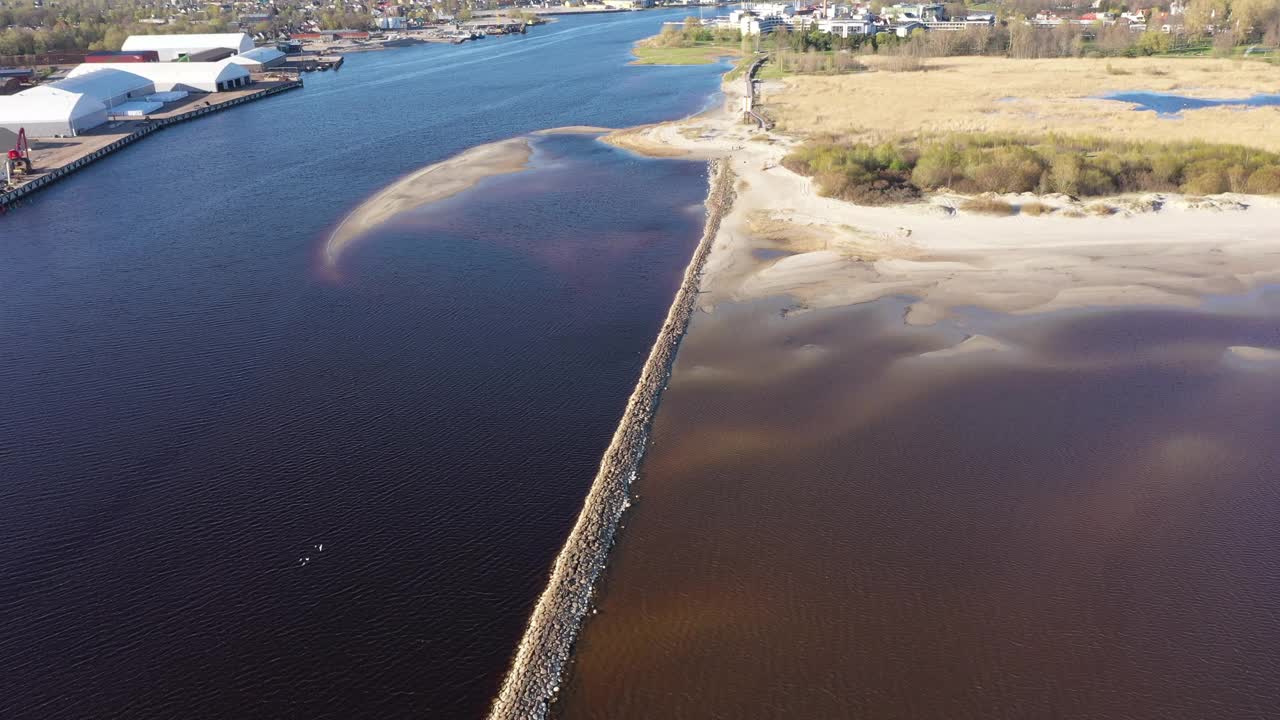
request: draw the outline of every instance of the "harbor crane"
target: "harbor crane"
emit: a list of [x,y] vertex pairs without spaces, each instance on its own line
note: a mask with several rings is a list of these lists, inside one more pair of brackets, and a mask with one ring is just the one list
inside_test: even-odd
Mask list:
[[30,175],[33,170],[31,158],[30,146],[25,133],[25,128],[20,128],[17,134],[17,139],[14,147],[8,151],[4,166],[6,183],[10,185],[14,184],[15,177],[19,175]]

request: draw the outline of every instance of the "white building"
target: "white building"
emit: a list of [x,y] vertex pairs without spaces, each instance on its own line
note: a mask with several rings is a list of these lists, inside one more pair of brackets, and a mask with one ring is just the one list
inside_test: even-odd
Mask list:
[[11,96],[0,96],[0,126],[13,131],[25,127],[28,134],[34,137],[73,136],[94,128],[106,122],[112,108],[154,92],[154,85],[148,78],[126,71],[140,64],[127,64],[125,70],[99,65],[81,65],[91,69],[77,76],[31,88]]
[[278,66],[285,62],[286,54],[274,48],[262,47],[253,49],[227,59],[231,62],[243,67],[250,72],[262,72],[270,68]]
[[847,38],[853,35],[874,35],[877,30],[876,19],[870,15],[853,16],[828,19],[821,19],[817,21],[818,30],[834,35]]
[[908,20],[895,24],[893,28],[896,35],[901,38],[905,38],[909,37],[917,30],[926,30],[929,28],[925,23],[914,20]]
[[795,6],[783,3],[744,3],[742,7],[743,11],[750,12],[763,17],[769,17],[778,16],[787,17],[795,14]]
[[190,62],[157,63],[83,64],[71,71],[67,77],[73,78],[93,72],[95,68],[117,69],[142,76],[154,84],[154,92],[179,91],[211,93],[236,89],[249,85],[251,81],[249,70],[228,59],[212,63]]
[[212,49],[224,49],[239,54],[254,49],[254,42],[246,33],[223,33],[217,34],[166,35],[134,35],[127,38],[121,49],[126,51],[155,50],[158,54],[161,62],[170,62],[191,54]]
[[731,12],[724,26],[736,28],[745,36],[771,33],[779,27],[787,25],[789,20],[794,14],[794,9],[791,5],[771,4],[758,4],[746,9],[739,9]]
[[108,119],[106,106],[94,99],[81,94],[51,95],[24,98],[19,94],[8,96],[0,96],[0,127],[13,131],[25,128],[30,137],[71,137],[105,123]]

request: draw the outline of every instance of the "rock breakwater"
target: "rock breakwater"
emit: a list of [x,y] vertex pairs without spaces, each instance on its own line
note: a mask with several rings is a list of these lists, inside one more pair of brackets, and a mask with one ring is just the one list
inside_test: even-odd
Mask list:
[[584,618],[590,608],[594,585],[605,565],[620,520],[628,502],[630,486],[638,472],[660,396],[667,383],[679,344],[694,310],[702,269],[724,216],[733,201],[733,174],[726,161],[710,161],[706,225],[639,379],[574,526],[551,571],[549,582],[533,611],[510,668],[489,715],[491,720],[525,720],[545,718],[558,692],[560,680]]

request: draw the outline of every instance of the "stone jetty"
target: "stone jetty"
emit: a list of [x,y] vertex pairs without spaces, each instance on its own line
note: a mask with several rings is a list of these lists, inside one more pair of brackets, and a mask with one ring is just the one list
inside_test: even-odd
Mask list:
[[724,216],[733,201],[733,174],[726,161],[714,160],[709,163],[709,195],[706,203],[707,217],[702,238],[696,248],[661,329],[588,494],[582,510],[551,571],[548,584],[535,607],[512,664],[489,715],[491,720],[529,720],[545,718],[560,689],[559,684],[583,621],[590,608],[595,582],[604,568],[630,494],[630,487],[638,472],[660,396],[667,383],[677,351],[695,307],[702,269]]

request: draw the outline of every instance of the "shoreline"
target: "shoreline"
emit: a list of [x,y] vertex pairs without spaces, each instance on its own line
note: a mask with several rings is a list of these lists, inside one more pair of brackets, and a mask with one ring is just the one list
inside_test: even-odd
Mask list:
[[[1207,295],[1233,295],[1280,282],[1280,249],[1266,237],[1266,228],[1280,226],[1280,198],[1229,194],[1200,198],[1168,193],[1075,201],[1050,216],[990,216],[958,210],[965,197],[937,192],[923,202],[885,206],[863,206],[817,195],[814,181],[782,167],[781,160],[801,142],[798,138],[741,124],[736,111],[746,88],[737,80],[722,83],[723,106],[679,121],[614,131],[600,140],[651,157],[724,158],[739,175],[738,201],[727,215],[704,274],[702,307],[711,312],[717,303],[788,297],[794,311],[851,305],[896,295],[916,298],[904,321],[929,326],[966,306],[1019,315],[1100,306],[1194,307]],[[1116,207],[1114,215],[1082,217],[1076,209],[1102,204]],[[1016,203],[1036,200],[1029,196],[1005,196]]]
[[[1041,312],[1116,303],[1185,306],[1196,292],[1230,292],[1280,280],[1280,251],[1268,254],[1265,241],[1240,241],[1240,233],[1273,217],[1280,223],[1280,201],[1271,198],[1227,197],[1205,203],[1164,193],[1165,210],[1107,217],[994,217],[956,212],[956,197],[939,193],[926,203],[872,208],[816,196],[811,180],[781,167],[780,160],[799,141],[737,122],[745,82],[725,80],[721,105],[681,120],[623,128],[552,128],[534,134],[565,132],[601,133],[600,141],[645,157],[705,160],[713,167],[706,228],[579,515],[556,561],[488,716],[492,720],[546,718],[558,693],[622,516],[629,504],[629,489],[643,460],[648,431],[693,310],[714,312],[715,305],[789,296],[797,309],[844,307],[902,294],[917,297],[902,320],[909,325],[933,325],[957,307],[974,306],[1005,312]],[[1215,257],[1218,275],[1196,270],[1197,264],[1225,253],[1250,265],[1261,255],[1275,258],[1275,270],[1253,271]],[[938,349],[936,358],[995,348],[988,339],[969,336],[953,349]],[[1204,223],[1187,222],[1187,217],[1227,219],[1214,241],[1194,237]],[[1133,240],[1134,225],[1158,216],[1150,241]],[[1036,276],[1035,270],[1047,270],[1053,277]],[[758,251],[781,254],[762,258]],[[1138,259],[1154,256],[1145,267]],[[1150,252],[1158,244],[1167,252]]]
[[[1213,294],[1239,295],[1280,280],[1280,250],[1267,234],[1280,220],[1280,199],[1218,195],[1209,202],[1163,194],[1155,209],[1108,217],[994,217],[956,213],[937,202],[869,208],[815,195],[812,182],[779,165],[792,139],[744,128],[731,97],[724,107],[695,118],[609,133],[601,140],[637,153],[652,148],[721,160],[738,173],[736,200],[713,239],[698,301],[705,313],[685,336],[645,464],[645,509],[627,520],[626,552],[609,556],[609,584],[577,650],[555,714],[559,717],[748,716],[767,706],[785,716],[820,717],[872,707],[901,692],[900,713],[920,708],[931,693],[902,693],[901,673],[880,673],[888,656],[911,673],[922,667],[988,667],[1022,648],[1037,657],[1042,633],[1063,611],[1032,617],[999,601],[1008,587],[1062,602],[1040,573],[1042,557],[1074,557],[1083,545],[1096,555],[1066,569],[1088,579],[1140,523],[1152,503],[1174,496],[1190,518],[1203,518],[1204,504],[1183,474],[1199,463],[1243,466],[1242,484],[1255,472],[1207,429],[1228,426],[1257,403],[1246,393],[1240,410],[1202,400],[1203,415],[1165,410],[1194,391],[1196,369],[1232,364],[1262,375],[1280,366],[1280,350],[1243,343],[1264,339],[1241,320],[1221,360],[1216,356],[1219,330],[1178,325],[1196,314],[1167,312],[1171,326],[1111,347],[1116,328],[1098,316],[1140,305],[1207,310]],[[1068,393],[1067,429],[1109,423],[1095,436],[1062,434],[1063,442],[1044,444],[1024,419]],[[1062,447],[1076,451],[1084,480],[1048,503],[1037,484],[1002,484],[1005,477],[1049,477],[1064,466]],[[914,573],[936,570],[938,587],[955,585],[955,568],[986,567],[956,597],[922,598]],[[1014,632],[985,662],[963,663],[992,636],[981,623],[954,623],[956,610]],[[1064,666],[1077,666],[1080,628],[1091,631],[1100,612],[1063,622]],[[1162,366],[1127,396],[1130,368],[1113,359],[1157,356]],[[874,562],[839,575],[850,557],[900,551],[906,556],[887,571]],[[982,696],[1015,698],[1004,707],[1023,708],[1043,695],[1012,684]],[[862,667],[884,682],[867,683],[828,672],[833,667]],[[938,470],[959,476],[957,496],[978,500],[950,504]],[[1003,524],[995,542],[964,544],[975,529]],[[1101,337],[1096,356],[1061,351],[1088,337]],[[960,645],[935,642],[960,625],[976,631]],[[959,688],[990,687],[990,673],[974,672]],[[883,631],[857,625],[866,616],[899,621]],[[1045,314],[1065,309],[1086,319],[1077,326]],[[914,683],[923,689],[950,687],[933,673]],[[1042,523],[1016,521],[1028,506],[1045,513]],[[938,709],[972,697],[936,692]],[[1107,466],[1119,468],[1114,483],[1091,483]],[[885,551],[883,539],[897,531],[909,540]],[[1146,469],[1168,467],[1168,480],[1152,483]],[[1168,404],[1147,400],[1163,386],[1170,388]],[[1266,427],[1264,410],[1239,427]],[[908,617],[904,611],[932,604],[940,610]],[[1114,641],[1113,628],[1097,623],[1097,637]],[[986,407],[983,399],[1006,393],[1013,399]],[[913,646],[902,639],[932,620]],[[1011,561],[1008,548],[1029,553],[1030,561]],[[992,599],[974,603],[972,587],[981,587]],[[988,457],[1007,463],[1000,473],[988,471]],[[1045,463],[1043,471],[1028,472],[1029,456]],[[761,665],[755,649],[771,652],[774,662]],[[1098,694],[1099,708],[1115,704],[1115,696]],[[792,309],[828,309],[800,316],[786,317]],[[1091,467],[1103,448],[1116,455]],[[991,514],[989,503],[1016,499]],[[1045,526],[1081,534],[1046,534]],[[1014,577],[1005,587],[984,580]],[[973,714],[1000,714],[984,705]]]
[[621,517],[629,505],[629,488],[639,469],[648,441],[648,433],[672,368],[678,347],[692,317],[704,268],[724,216],[733,203],[734,173],[725,161],[710,161],[706,225],[667,315],[586,498],[581,512],[554,564],[547,585],[537,603],[488,717],[494,720],[523,720],[546,717],[559,691],[563,671],[571,659],[574,643],[590,608],[596,582],[607,561]]

